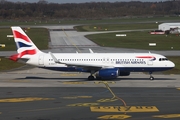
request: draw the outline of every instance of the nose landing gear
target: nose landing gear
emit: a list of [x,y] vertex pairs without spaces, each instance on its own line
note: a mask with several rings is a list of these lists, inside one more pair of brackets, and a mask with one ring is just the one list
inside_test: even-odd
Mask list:
[[149,72],[150,76],[149,80],[150,78],[150,80],[154,80],[154,77],[152,76],[152,72]]

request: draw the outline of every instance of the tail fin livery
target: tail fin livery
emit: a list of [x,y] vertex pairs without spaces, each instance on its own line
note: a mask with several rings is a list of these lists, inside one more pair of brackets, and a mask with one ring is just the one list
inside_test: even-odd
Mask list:
[[28,58],[29,55],[34,55],[41,52],[31,40],[26,34],[20,27],[11,27],[13,33],[15,44],[16,42],[17,49],[17,53],[19,54],[12,55],[10,58],[11,60],[16,61],[20,58]]

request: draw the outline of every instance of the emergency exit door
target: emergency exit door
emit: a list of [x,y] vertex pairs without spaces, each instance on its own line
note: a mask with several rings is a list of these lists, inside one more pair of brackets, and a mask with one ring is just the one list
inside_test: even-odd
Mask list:
[[39,65],[44,65],[44,57],[45,56],[41,55],[39,57]]

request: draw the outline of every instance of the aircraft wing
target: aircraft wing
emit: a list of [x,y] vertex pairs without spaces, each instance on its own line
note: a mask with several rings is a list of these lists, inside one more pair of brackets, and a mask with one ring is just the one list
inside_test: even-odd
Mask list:
[[94,65],[96,64],[91,64],[87,63],[86,65],[86,63],[80,64],[82,63],[78,63],[68,62],[69,63],[59,61],[50,51],[49,53],[55,62],[55,63],[64,64],[68,66],[71,66],[82,67],[86,69],[97,69],[98,70],[102,68],[114,68],[114,66],[102,65],[100,64],[96,65],[98,64]]

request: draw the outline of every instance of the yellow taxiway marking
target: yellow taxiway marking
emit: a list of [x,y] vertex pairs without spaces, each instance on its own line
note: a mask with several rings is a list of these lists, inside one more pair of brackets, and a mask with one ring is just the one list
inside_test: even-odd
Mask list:
[[71,39],[70,39],[68,35],[64,30],[64,28],[62,28],[62,29],[70,43],[77,49],[78,53],[81,53],[80,49],[76,46],[78,45],[75,45]]
[[83,107],[96,106],[100,104],[98,103],[78,103],[74,104],[66,105],[68,106],[83,106]]
[[130,118],[132,116],[126,115],[107,115],[103,116],[97,118],[99,119],[104,119],[109,120],[113,119],[114,120],[114,119],[119,120]]
[[87,99],[85,98],[92,98],[92,96],[73,96],[71,97],[61,97],[64,99],[74,99],[83,98]]
[[92,112],[158,112],[159,110],[154,106],[91,106],[90,108]]
[[176,88],[179,90],[180,90],[180,88]]
[[117,82],[111,81],[97,81],[93,83],[97,84],[115,84]]
[[25,102],[36,101],[49,100],[54,100],[54,98],[47,98],[33,97],[27,97],[23,98],[12,98],[4,99],[0,99],[0,102]]
[[92,96],[77,96],[77,98],[92,98]]
[[119,100],[115,98],[110,98],[112,99],[100,99],[96,101],[98,102],[113,102]]
[[87,82],[79,82],[75,81],[77,82],[63,82],[63,84],[87,84]]
[[116,99],[121,100],[125,107],[127,106],[125,101],[114,94],[114,93],[109,86],[108,83],[104,83],[104,84],[109,91],[110,91],[113,96],[111,99]]
[[77,76],[79,74],[71,73],[63,73],[59,75],[63,76]]
[[180,118],[180,114],[168,114],[166,115],[156,115],[152,117],[163,118]]
[[75,96],[71,96],[73,97],[61,97],[64,99],[77,99],[77,97]]

